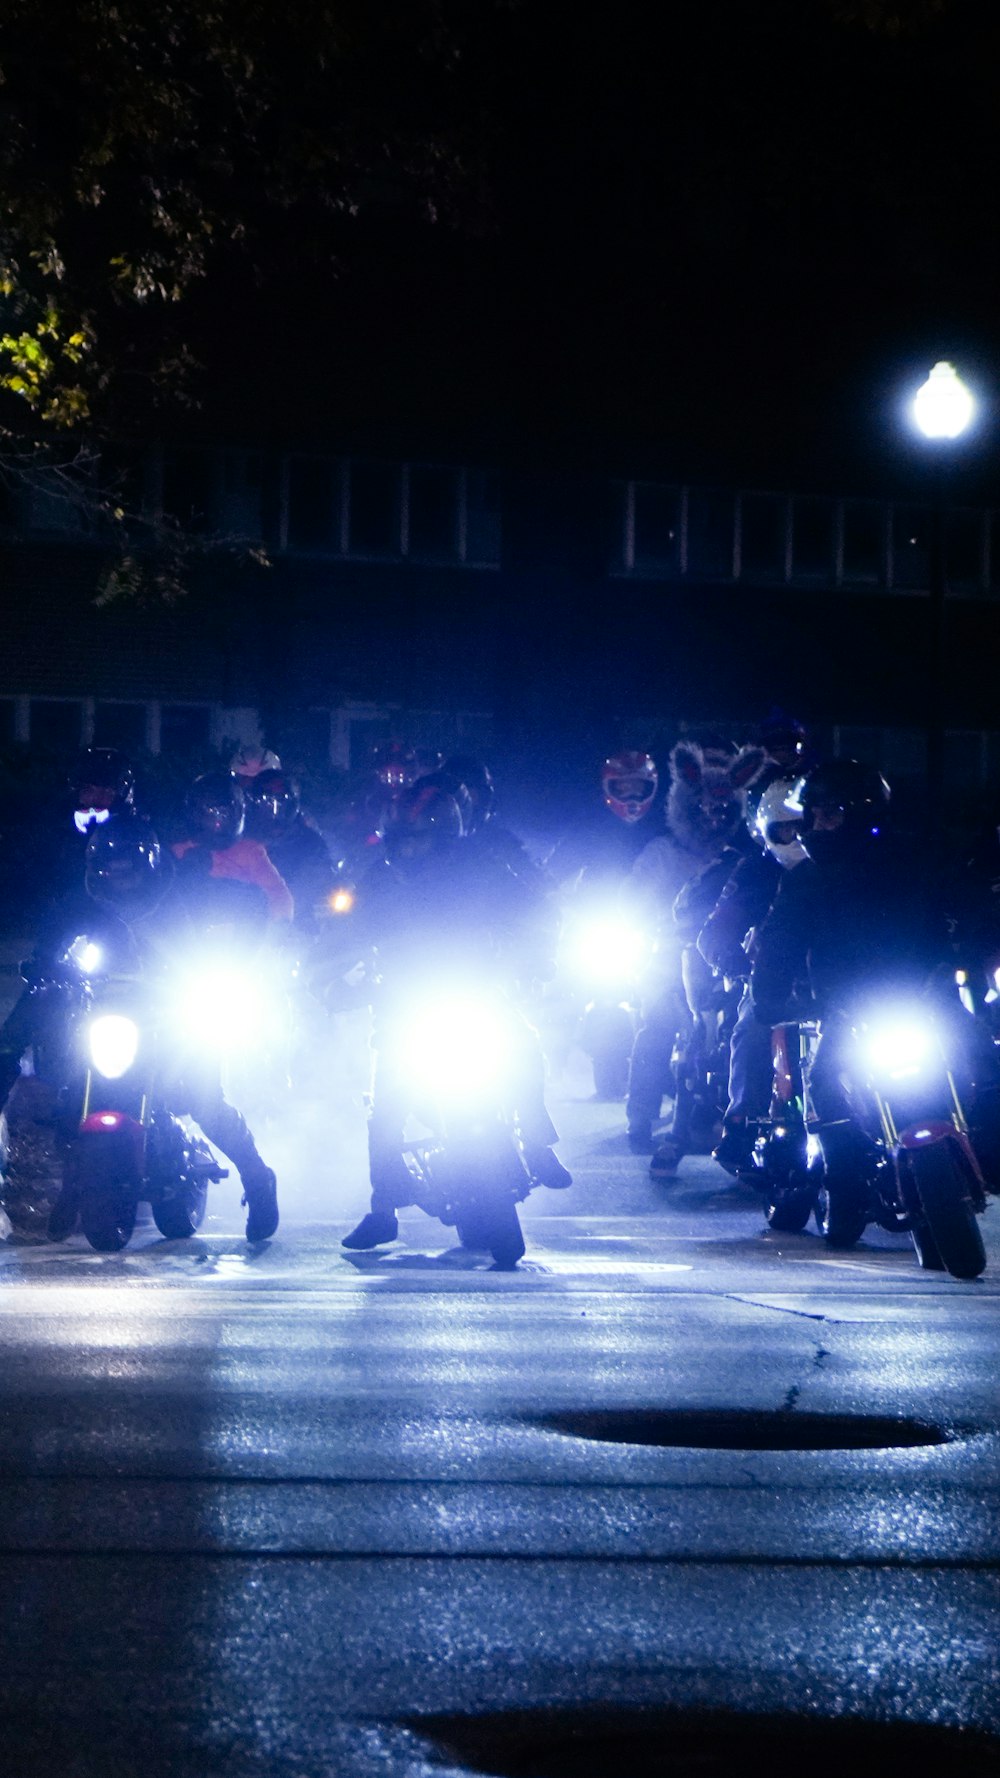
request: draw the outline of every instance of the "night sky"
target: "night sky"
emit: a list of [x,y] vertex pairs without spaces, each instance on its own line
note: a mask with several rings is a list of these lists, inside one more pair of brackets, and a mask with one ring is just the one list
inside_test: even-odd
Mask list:
[[[968,480],[988,498],[1000,453],[988,417],[998,378],[997,105],[1000,8],[970,0],[896,6],[902,31],[871,30],[862,7],[815,0],[730,0],[664,10],[627,0],[610,10],[520,6],[493,15],[467,65],[482,113],[483,211],[458,226],[422,224],[379,201],[340,231],[337,266],[266,262],[252,291],[238,263],[200,301],[213,381],[231,413],[301,436],[331,432],[378,446],[404,428],[427,446],[536,454],[538,462],[846,489],[913,485],[921,456],[898,425],[899,398],[938,356],[955,358],[988,405],[979,438],[966,447]],[[290,316],[305,317],[311,368],[304,377],[284,349]],[[247,339],[257,342],[251,395],[245,374]]]

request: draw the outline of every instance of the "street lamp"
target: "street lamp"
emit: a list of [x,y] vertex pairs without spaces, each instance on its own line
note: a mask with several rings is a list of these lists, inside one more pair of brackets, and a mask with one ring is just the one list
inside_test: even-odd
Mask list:
[[975,414],[975,402],[971,393],[958,375],[953,365],[946,361],[939,361],[932,369],[926,381],[917,392],[912,404],[913,418],[918,428],[928,440],[952,440],[960,436],[967,428]]
[[927,773],[933,822],[937,822],[943,807],[944,769],[945,693],[947,658],[946,597],[946,534],[945,479],[949,445],[966,431],[975,414],[975,400],[951,363],[939,360],[913,398],[911,409],[914,424],[935,450],[935,496],[931,516],[929,559],[929,604],[927,634],[927,678],[928,740]]

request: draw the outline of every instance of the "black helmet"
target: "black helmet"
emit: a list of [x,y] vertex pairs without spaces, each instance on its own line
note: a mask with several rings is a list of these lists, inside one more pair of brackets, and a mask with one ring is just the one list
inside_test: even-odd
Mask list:
[[114,815],[93,830],[86,849],[85,882],[87,891],[96,902],[126,918],[150,912],[160,901],[170,882],[171,860],[162,851],[155,833],[149,823],[131,814]]
[[234,776],[229,772],[215,771],[204,774],[195,780],[185,798],[185,813],[192,837],[216,849],[225,849],[242,834],[245,820],[245,803],[243,791]]
[[889,786],[877,769],[855,760],[836,759],[817,764],[801,782],[795,797],[803,812],[801,838],[808,855],[821,863],[863,848],[884,831],[889,815],[891,795]]
[[114,814],[125,812],[133,808],[135,781],[133,769],[126,755],[115,748],[90,747],[83,750],[77,759],[70,783],[74,798],[74,823],[80,833],[87,833]]
[[470,832],[485,824],[494,814],[495,790],[493,778],[485,763],[470,755],[458,754],[447,758],[442,769],[464,788],[471,803],[470,816],[466,819],[463,810],[463,819],[466,832]]
[[385,835],[386,856],[393,865],[405,872],[420,868],[427,858],[461,839],[463,833],[461,812],[455,797],[439,785],[419,779],[393,803]]
[[264,843],[279,839],[290,830],[300,812],[300,799],[297,785],[290,775],[279,769],[267,769],[257,774],[244,788],[248,832]]

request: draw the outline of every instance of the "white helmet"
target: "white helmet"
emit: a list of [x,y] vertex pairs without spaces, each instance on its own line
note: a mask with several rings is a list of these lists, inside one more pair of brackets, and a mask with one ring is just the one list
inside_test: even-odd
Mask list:
[[260,745],[244,744],[232,757],[229,768],[232,774],[242,781],[251,780],[264,771],[281,770],[281,761],[275,752]]
[[773,780],[762,793],[757,805],[755,823],[758,837],[771,855],[786,869],[794,868],[808,855],[797,836],[802,820],[802,809],[795,794],[801,779],[797,777],[781,777]]

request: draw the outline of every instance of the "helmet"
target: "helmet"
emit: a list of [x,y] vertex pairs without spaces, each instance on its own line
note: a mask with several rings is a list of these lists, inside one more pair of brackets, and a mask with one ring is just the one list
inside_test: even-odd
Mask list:
[[806,750],[807,732],[802,722],[779,707],[774,705],[759,727],[759,741],[771,758],[791,772],[802,759]]
[[397,741],[376,744],[372,753],[372,769],[379,784],[385,789],[395,793],[412,785],[418,775],[419,767],[416,755],[412,748]]
[[259,773],[249,782],[244,791],[247,813],[247,825],[250,832],[265,843],[270,839],[275,840],[287,833],[294,823],[300,811],[300,799],[297,785],[289,775],[278,769],[268,769]]
[[790,869],[803,860],[807,854],[798,836],[802,821],[801,806],[795,794],[800,780],[779,775],[771,779],[757,800],[753,823],[757,836],[768,852],[785,868]]
[[648,753],[636,751],[623,751],[606,758],[601,770],[601,786],[606,806],[621,820],[627,824],[635,824],[645,816],[650,809],[658,787],[658,776],[655,763]]
[[466,834],[485,824],[493,816],[495,801],[495,788],[492,776],[485,763],[471,756],[459,754],[448,757],[442,769],[461,785],[467,794],[470,806],[468,819],[463,806],[463,823]]
[[392,865],[408,874],[419,869],[431,855],[442,851],[462,838],[462,820],[458,802],[447,790],[433,783],[418,780],[392,804],[385,839],[386,855]]
[[238,749],[230,761],[230,771],[245,785],[253,780],[262,772],[281,769],[281,761],[276,753],[259,745],[247,744]]
[[240,783],[231,773],[217,771],[204,774],[195,780],[185,798],[185,812],[192,836],[199,841],[214,848],[223,849],[233,843],[243,832],[245,817],[245,798]]
[[460,813],[463,835],[469,835],[475,822],[476,812],[473,797],[466,783],[446,768],[441,768],[423,775],[416,781],[416,786],[423,787],[430,786],[442,790],[455,800]]
[[127,813],[114,816],[93,830],[86,849],[85,884],[87,891],[97,903],[126,918],[148,913],[159,903],[170,882],[170,859],[162,852],[155,833],[148,822]]
[[889,813],[891,793],[888,785],[877,769],[854,760],[837,759],[818,764],[799,782],[793,799],[802,809],[801,836],[808,857],[822,863],[862,850],[884,830]]
[[74,796],[74,824],[80,833],[89,833],[93,827],[106,821],[112,813],[120,813],[133,808],[135,779],[131,764],[126,755],[114,748],[89,747],[79,757],[70,781]]

